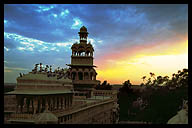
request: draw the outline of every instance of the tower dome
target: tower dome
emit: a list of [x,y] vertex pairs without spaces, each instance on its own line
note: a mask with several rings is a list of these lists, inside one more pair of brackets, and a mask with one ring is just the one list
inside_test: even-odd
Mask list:
[[79,31],[78,33],[80,37],[80,43],[85,43],[86,45],[87,41],[87,38],[89,33],[87,32],[87,28],[84,26],[83,25],[80,29],[80,33]]
[[87,32],[87,28],[84,26],[83,25],[80,29],[80,32]]

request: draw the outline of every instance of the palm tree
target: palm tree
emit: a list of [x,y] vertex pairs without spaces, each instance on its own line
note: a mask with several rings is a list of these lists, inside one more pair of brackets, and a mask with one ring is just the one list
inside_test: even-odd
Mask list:
[[188,86],[188,69],[183,69],[181,73],[180,71],[179,77],[177,83],[179,86],[179,87],[183,86],[187,87],[185,86]]
[[151,77],[155,78],[153,79],[156,80],[155,75],[154,73],[150,72]]
[[163,82],[163,77],[162,76],[158,76],[157,79],[157,84],[162,84]]
[[162,80],[163,80],[163,85],[167,85],[168,81],[169,81],[169,77],[168,76],[164,76]]
[[155,77],[155,74],[151,72],[150,71],[151,78],[152,76],[154,80],[153,81],[152,85],[158,85],[156,84],[157,80]]
[[151,83],[151,78],[148,78],[148,80],[146,84],[146,86],[150,86],[152,82]]
[[142,77],[143,81],[144,82],[146,78],[146,76],[144,76]]

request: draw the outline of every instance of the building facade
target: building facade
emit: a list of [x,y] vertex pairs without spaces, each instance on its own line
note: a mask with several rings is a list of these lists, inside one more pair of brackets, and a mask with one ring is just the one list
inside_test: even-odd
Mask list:
[[93,96],[93,91],[96,85],[97,85],[101,82],[97,80],[96,79],[97,73],[95,69],[93,68],[97,66],[94,66],[93,63],[93,55],[94,49],[91,43],[87,43],[87,38],[89,33],[87,32],[87,28],[83,26],[83,27],[80,28],[80,32],[78,32],[80,39],[80,43],[76,43],[72,45],[71,49],[72,51],[71,60],[71,64],[66,64],[70,67],[67,73],[69,78],[72,79],[74,87],[74,90],[77,91],[85,92],[86,96],[89,97]]
[[76,43],[72,45],[71,64],[67,64],[70,68],[66,71],[62,69],[56,69],[53,73],[51,66],[47,65],[44,69],[41,64],[36,64],[34,69],[30,72],[17,78],[17,85],[14,91],[8,92],[4,94],[4,99],[8,99],[4,103],[4,122],[9,124],[10,123],[21,123],[44,124],[102,124],[106,123],[109,124],[118,122],[119,112],[119,107],[117,103],[117,90],[95,90],[95,86],[101,82],[96,79],[97,74],[93,64],[93,55],[94,49],[91,44],[92,43],[87,43],[87,39],[88,35],[87,29],[83,26],[80,30],[79,34],[80,38],[80,43]]

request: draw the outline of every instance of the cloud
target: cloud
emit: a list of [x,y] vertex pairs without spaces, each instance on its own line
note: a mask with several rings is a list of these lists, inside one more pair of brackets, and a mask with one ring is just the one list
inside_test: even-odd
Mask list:
[[[70,49],[71,45],[75,42],[71,42],[75,40],[74,39],[70,40],[67,42],[54,43],[46,42],[38,40],[32,38],[28,38],[23,36],[12,33],[8,33],[4,32],[4,38],[6,39],[13,40],[14,43],[17,43],[17,50],[22,51],[30,51],[39,52],[50,51],[54,51],[59,52],[62,47],[66,47],[66,48]],[[4,46],[4,49],[7,51],[9,51],[9,49]],[[6,46],[6,41],[5,44]]]
[[[178,5],[171,4],[167,5],[127,4],[104,4],[100,5],[96,4],[32,4],[24,4],[20,5],[14,4],[4,4],[4,57],[8,62],[12,61],[16,62],[14,64],[4,63],[9,67],[17,67],[32,68],[34,63],[42,62],[45,63],[58,65],[61,67],[65,65],[65,63],[70,63],[71,50],[70,48],[72,44],[79,40],[78,34],[79,28],[83,25],[87,27],[89,34],[88,39],[94,47],[96,60],[103,61],[107,58],[112,60],[122,55],[132,55],[132,48],[140,46],[150,52],[150,48],[145,46],[155,46],[159,49],[164,47],[158,48],[160,43],[171,45],[184,39],[188,38],[188,5]],[[141,48],[136,48],[135,53],[137,53]],[[67,58],[64,60],[58,61],[60,58]],[[122,50],[126,54],[121,54]]]
[[68,9],[63,10],[65,11],[61,11],[60,15],[61,17],[65,17],[66,16],[70,13]]
[[41,12],[49,11],[54,8],[54,6],[53,5],[49,6],[40,5],[37,7],[39,8],[34,11]]
[[25,48],[23,47],[17,47],[17,49],[21,51],[25,50]]
[[4,20],[4,24],[7,24],[8,21],[6,20]]
[[74,22],[72,26],[71,25],[71,29],[79,29],[82,25],[82,21],[78,18],[74,18],[73,20]]
[[9,49],[8,48],[4,46],[4,51],[5,49],[8,53]]
[[64,47],[68,46],[72,46],[73,44],[73,42],[68,42],[70,43],[55,43],[55,45]]
[[29,70],[29,69],[17,67],[6,67],[5,65],[4,70],[12,71],[13,70],[19,70],[20,71],[25,70]]

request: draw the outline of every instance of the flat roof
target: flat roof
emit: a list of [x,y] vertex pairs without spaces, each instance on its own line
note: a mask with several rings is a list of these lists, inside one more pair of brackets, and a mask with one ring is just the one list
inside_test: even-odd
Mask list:
[[8,95],[16,95],[14,94],[19,95],[23,95],[21,94],[30,95],[49,95],[58,94],[73,93],[72,91],[68,90],[42,90],[32,89],[30,90],[16,90],[9,92],[3,94]]

